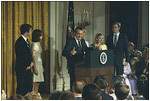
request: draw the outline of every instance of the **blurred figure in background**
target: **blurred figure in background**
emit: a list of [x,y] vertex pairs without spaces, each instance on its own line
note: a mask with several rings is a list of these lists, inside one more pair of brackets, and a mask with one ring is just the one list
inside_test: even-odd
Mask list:
[[128,42],[128,47],[130,60],[133,56],[134,58],[134,52],[135,52],[134,48],[135,46],[133,42]]

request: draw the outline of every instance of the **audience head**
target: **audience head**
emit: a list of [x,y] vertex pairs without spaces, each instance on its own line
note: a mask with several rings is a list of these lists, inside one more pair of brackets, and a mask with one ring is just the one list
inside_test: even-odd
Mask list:
[[30,36],[32,32],[32,26],[28,24],[22,24],[20,27],[20,32],[22,35],[27,34],[25,35]]
[[136,50],[134,54],[134,56],[138,58],[138,60],[140,60],[142,56],[142,52],[138,50]]
[[25,99],[22,95],[16,94],[8,98],[8,100],[25,100]]
[[63,91],[59,98],[59,100],[76,100],[76,98],[72,92],[69,92],[65,91],[64,93]]
[[77,81],[76,82],[75,81],[73,85],[72,89],[73,87],[73,92],[78,94],[82,94],[83,88],[85,85],[84,81]]
[[76,40],[81,40],[83,38],[85,31],[85,29],[84,28],[80,26],[81,27],[77,27],[75,30],[75,37],[78,39]]
[[127,85],[124,83],[119,83],[115,85],[115,94],[118,100],[122,100],[126,99],[128,95],[130,90],[128,85]]
[[125,83],[125,78],[121,75],[119,75],[115,77],[113,83],[114,86],[119,83]]
[[51,93],[49,97],[49,100],[59,100],[60,95],[61,97],[62,92],[60,91],[55,91]]
[[106,89],[106,88],[108,85],[106,78],[102,75],[98,75],[100,76],[96,76],[94,80],[94,83],[99,86],[100,89]]
[[83,89],[82,96],[83,99],[86,100],[98,100],[102,98],[101,95],[101,93],[99,87],[95,84],[87,84],[89,85],[85,85]]
[[104,37],[102,33],[97,33],[95,37],[94,44],[95,45],[100,44],[98,43],[103,44],[106,43],[104,41]]
[[146,54],[146,52],[148,49],[148,47],[145,47],[141,50],[142,54],[142,55]]
[[134,45],[135,46],[133,42],[128,42],[129,53],[130,51],[131,53],[134,49]]
[[41,93],[28,92],[30,93],[28,93],[24,96],[26,100],[42,100],[42,98],[40,94]]
[[32,36],[32,42],[40,42],[38,41],[42,40],[43,36],[42,37],[43,32],[41,30],[37,29],[33,31]]
[[147,61],[148,57],[146,56],[149,56],[149,51],[148,47],[144,47],[141,52],[142,52],[142,57],[144,57]]
[[120,22],[116,22],[114,23],[113,24],[112,29],[113,33],[117,34],[119,31],[121,27],[121,23]]
[[138,61],[138,58],[136,57],[134,57],[130,59],[130,62],[131,66],[135,66]]

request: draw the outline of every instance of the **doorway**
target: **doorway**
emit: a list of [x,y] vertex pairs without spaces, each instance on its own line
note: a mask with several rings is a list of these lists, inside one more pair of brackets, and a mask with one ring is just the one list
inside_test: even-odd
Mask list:
[[112,34],[112,24],[117,21],[118,23],[118,21],[121,22],[121,27],[120,32],[127,35],[128,41],[129,42],[133,42],[137,47],[138,41],[138,26],[139,22],[138,24],[139,8],[139,2],[133,2],[135,1],[131,2],[126,1],[122,2],[121,1],[119,2],[109,2],[109,16],[110,14],[109,19],[109,30]]

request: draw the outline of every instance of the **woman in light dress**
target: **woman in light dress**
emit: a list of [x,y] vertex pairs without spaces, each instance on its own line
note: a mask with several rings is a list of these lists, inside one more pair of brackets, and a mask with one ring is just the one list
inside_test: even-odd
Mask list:
[[32,56],[34,65],[33,72],[34,72],[33,75],[33,89],[32,89],[34,93],[38,93],[39,84],[42,82],[44,82],[44,78],[43,74],[44,70],[41,57],[42,47],[41,49],[40,41],[42,40],[43,36],[42,37],[43,32],[41,30],[37,29],[33,31],[32,36]]
[[107,47],[105,43],[103,34],[101,33],[97,33],[99,34],[96,34],[94,42],[91,46],[95,49],[93,50],[107,50]]

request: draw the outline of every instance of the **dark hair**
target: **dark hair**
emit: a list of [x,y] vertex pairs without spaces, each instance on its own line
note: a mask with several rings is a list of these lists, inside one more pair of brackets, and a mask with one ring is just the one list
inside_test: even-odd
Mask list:
[[22,24],[20,28],[20,32],[22,35],[27,32],[29,32],[30,28],[32,28],[32,26],[28,24]]
[[12,95],[12,96],[7,99],[9,100],[25,100],[23,96],[19,94],[14,94],[16,95]]
[[114,86],[119,83],[125,83],[125,78],[121,75],[119,75],[115,77],[113,81],[113,84]]
[[122,100],[126,99],[128,95],[130,90],[128,85],[127,85],[123,83],[119,83],[115,85],[115,93],[116,97],[120,100]]
[[85,100],[96,100],[100,99],[101,95],[101,92],[99,88],[96,84],[87,84],[89,85],[85,85],[84,89],[83,87],[82,98]]
[[142,53],[145,49],[147,52],[148,48],[148,47],[144,47],[141,51]]
[[[73,83],[73,87],[72,87],[74,92],[77,93],[82,94],[83,88],[85,84],[84,81],[77,81]],[[79,85],[78,82],[81,82],[82,84],[83,85]]]
[[117,24],[120,29],[121,27],[121,23],[119,22],[114,22],[112,26],[116,24]]
[[128,47],[133,46],[135,46],[133,42],[128,42]]
[[41,30],[37,29],[33,31],[32,34],[32,42],[39,42],[40,40],[40,36],[41,36],[43,32]]
[[64,91],[66,92],[62,92],[61,97],[60,95],[59,100],[76,100],[76,99],[75,95],[71,92],[70,92]]
[[80,26],[75,28],[75,33],[77,33],[77,30],[81,30],[85,31],[83,27]]
[[98,75],[100,76],[96,76],[94,80],[94,83],[98,85],[100,89],[107,89],[105,88],[109,85],[107,85],[107,81],[105,77],[102,75]]
[[61,97],[62,92],[60,91],[55,91],[51,93],[49,97],[49,100],[59,100],[60,95]]

